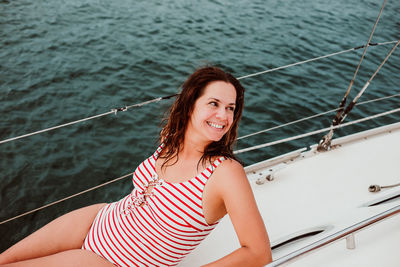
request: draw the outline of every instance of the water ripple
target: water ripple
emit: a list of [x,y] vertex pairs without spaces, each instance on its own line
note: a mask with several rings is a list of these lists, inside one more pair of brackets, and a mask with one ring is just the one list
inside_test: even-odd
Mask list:
[[[362,45],[366,42],[381,5],[380,1],[371,0],[355,1],[293,1],[228,1],[220,0],[193,2],[183,1],[132,1],[78,0],[10,1],[2,0],[0,4],[0,140],[105,112],[113,108],[139,103],[157,97],[176,93],[187,75],[197,67],[210,63],[222,66],[237,77]],[[155,148],[161,117],[172,100],[158,104],[153,104],[6,144],[0,146],[1,196],[0,219],[4,219],[130,172]],[[243,135],[304,117],[336,107],[347,88],[362,51],[358,51],[242,80],[246,90],[246,107],[239,132]],[[0,227],[0,251],[56,216],[69,210],[92,203],[116,200],[131,189],[130,180],[121,182]],[[398,93],[400,76],[398,70],[399,54],[397,50],[372,83],[362,99],[367,99]],[[239,147],[261,143],[327,126],[331,120],[330,115],[319,119],[239,141]],[[400,6],[398,1],[389,1],[374,37],[374,43],[398,39],[400,26],[398,17]],[[351,94],[352,98],[360,89],[389,50],[390,46],[370,47]],[[243,161],[248,164],[318,141],[317,137],[265,149],[257,153],[243,154]],[[362,107],[355,110],[350,119],[378,112],[380,107]],[[398,107],[398,100],[384,102],[387,107]],[[384,123],[400,119],[394,115],[386,119]]]

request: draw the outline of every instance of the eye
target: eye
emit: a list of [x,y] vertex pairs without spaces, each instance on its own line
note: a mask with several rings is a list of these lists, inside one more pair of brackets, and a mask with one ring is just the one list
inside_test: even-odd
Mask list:
[[218,103],[216,101],[212,101],[208,103],[211,104],[209,105],[216,107],[218,107]]
[[228,109],[228,110],[233,112],[235,109],[235,107],[231,106],[230,106],[226,108]]

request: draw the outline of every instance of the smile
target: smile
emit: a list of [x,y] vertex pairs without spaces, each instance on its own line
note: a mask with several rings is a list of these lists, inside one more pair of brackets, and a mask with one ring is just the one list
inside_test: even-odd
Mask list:
[[209,122],[207,122],[208,125],[214,128],[221,129],[222,129],[226,126],[223,125],[220,125],[215,123]]

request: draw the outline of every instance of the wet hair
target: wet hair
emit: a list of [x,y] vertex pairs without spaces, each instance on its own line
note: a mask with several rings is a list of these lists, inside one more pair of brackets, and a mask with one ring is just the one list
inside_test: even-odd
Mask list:
[[[197,164],[205,163],[207,159],[211,162],[212,158],[218,156],[223,156],[238,160],[233,153],[233,146],[237,138],[238,126],[242,113],[244,102],[244,89],[238,80],[230,74],[225,72],[219,68],[207,66],[199,69],[189,76],[182,86],[182,89],[176,100],[171,107],[169,111],[169,116],[164,121],[165,124],[160,133],[160,142],[164,142],[164,147],[160,157],[165,158],[162,168],[175,164],[178,160],[178,155],[183,147],[185,133],[195,105],[196,100],[204,94],[204,90],[211,82],[220,81],[226,82],[232,84],[236,91],[236,100],[233,121],[229,130],[219,141],[215,141],[206,146],[203,155]],[[168,162],[175,158],[174,162],[170,163]]]

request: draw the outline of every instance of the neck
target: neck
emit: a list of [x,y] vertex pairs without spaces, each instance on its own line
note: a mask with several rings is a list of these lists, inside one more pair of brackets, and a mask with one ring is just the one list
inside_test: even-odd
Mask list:
[[203,156],[205,148],[211,141],[207,140],[203,140],[197,137],[195,133],[189,134],[186,132],[183,144],[183,148],[180,152],[180,156],[184,158],[199,158]]

